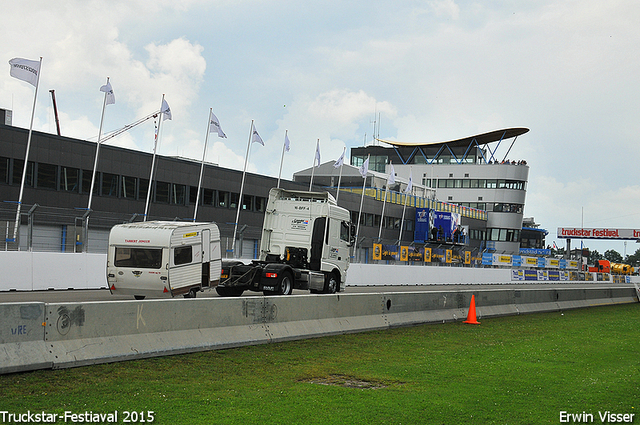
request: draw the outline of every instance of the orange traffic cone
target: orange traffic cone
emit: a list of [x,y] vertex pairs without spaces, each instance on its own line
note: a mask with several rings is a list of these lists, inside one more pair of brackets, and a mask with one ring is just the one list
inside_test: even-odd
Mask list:
[[473,324],[479,324],[481,323],[477,321],[476,315],[475,296],[476,295],[472,295],[471,301],[467,318],[468,319],[464,321],[464,323]]

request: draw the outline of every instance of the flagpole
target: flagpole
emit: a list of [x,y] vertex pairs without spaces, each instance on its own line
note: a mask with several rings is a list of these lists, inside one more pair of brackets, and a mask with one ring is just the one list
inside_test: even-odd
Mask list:
[[[313,180],[314,176],[315,166],[317,153],[319,148],[319,140],[318,138],[316,153],[314,153],[314,157],[312,167],[312,173],[309,187],[309,191],[311,191],[312,187]],[[318,166],[320,165],[318,162]]]
[[[366,181],[366,177],[368,170],[364,170],[365,172],[364,176],[363,177],[363,186],[361,200],[358,217],[358,221],[356,231],[356,238],[354,244],[354,255],[357,260],[357,247],[361,217],[363,202],[365,190]],[[369,158],[371,154],[369,154],[366,162],[368,163]]]
[[280,167],[278,179],[277,184],[277,188],[281,187],[280,186],[281,174],[283,165],[283,161],[286,147],[286,142],[287,138],[288,130],[285,130],[285,140],[283,144]]
[[[384,214],[387,196],[388,191],[389,187],[390,176],[389,175],[387,182],[385,190],[385,194],[383,203],[381,219],[380,223],[378,239],[380,240],[381,238],[381,234],[384,218]],[[393,172],[393,168],[392,168],[390,172]]]
[[29,154],[32,135],[32,129],[35,112],[38,89],[41,70],[42,58],[40,56],[40,61],[35,88],[31,119],[29,130],[26,150],[20,189],[15,222],[13,236],[13,241],[16,242],[18,229],[20,222],[20,215],[26,177],[27,171]]
[[[102,110],[98,136],[95,156],[91,182],[88,202],[87,211],[91,211],[92,199],[94,187],[100,148],[104,116],[106,105],[108,92],[105,91]],[[88,239],[87,235],[88,231],[89,220],[89,216],[87,216],[85,224],[85,251],[86,253]],[[109,77],[107,77],[107,86],[109,83]]]
[[241,185],[237,211],[232,242],[232,254],[236,259],[235,246],[238,223],[239,219],[240,211],[242,204],[242,199],[245,180],[246,171],[249,154],[254,126],[254,120],[252,120],[251,125],[246,153]]
[[147,192],[145,208],[144,217],[143,221],[147,221],[148,212],[150,196],[153,188],[152,184],[154,172],[156,155],[157,149],[157,145],[160,138],[161,132],[161,128],[163,120],[163,113],[162,109],[164,102],[164,93],[162,97],[163,102],[161,105],[159,116],[158,132],[155,138],[153,152],[151,169],[148,187]]
[[203,177],[204,165],[207,147],[208,139],[210,131],[211,119],[212,108],[210,108],[210,114],[208,120],[205,139],[202,159],[198,186],[194,211],[193,221],[195,222],[196,220],[199,202],[202,182]]
[[[408,190],[406,193],[405,191],[405,199],[402,216],[400,227],[399,240],[400,242],[402,238],[403,225],[405,214],[406,209],[407,199],[410,194]],[[409,181],[412,182],[412,175],[411,166],[410,168],[410,177]],[[410,189],[409,185],[406,189]]]
[[343,157],[342,163],[340,167],[339,179],[336,194],[336,203],[338,202],[341,179],[344,162],[344,155],[346,151],[346,145],[343,149],[342,159]]

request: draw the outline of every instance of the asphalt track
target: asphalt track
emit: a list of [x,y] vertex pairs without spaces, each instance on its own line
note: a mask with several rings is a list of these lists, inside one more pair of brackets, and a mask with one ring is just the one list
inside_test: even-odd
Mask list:
[[[634,288],[634,284],[588,283],[551,283],[541,284],[513,284],[471,285],[458,284],[452,285],[396,285],[374,286],[349,286],[343,293],[353,294],[358,293],[410,292],[455,291],[476,291],[480,292],[503,289],[516,289],[527,290],[531,289],[570,288],[600,288],[604,289],[619,288]],[[87,289],[83,290],[60,290],[38,291],[6,291],[0,292],[0,303],[25,302],[44,302],[49,303],[105,301],[130,300],[135,299],[130,295],[113,295],[106,289],[94,290]],[[219,297],[215,290],[208,290],[198,293],[197,298],[215,298]],[[261,292],[246,291],[242,296],[263,296]],[[293,295],[309,294],[309,291],[294,290]]]

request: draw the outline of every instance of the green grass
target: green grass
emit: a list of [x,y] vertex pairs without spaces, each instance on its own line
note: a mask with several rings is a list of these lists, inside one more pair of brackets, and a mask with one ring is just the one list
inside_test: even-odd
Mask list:
[[479,326],[456,323],[422,326],[216,351],[54,371],[49,370],[0,376],[0,410],[19,413],[29,410],[52,413],[92,411],[98,413],[153,410],[158,424],[505,424],[558,424],[560,411],[594,414],[594,423],[600,423],[597,412],[640,413],[640,341],[639,336],[640,304],[629,304],[551,313],[484,319]]

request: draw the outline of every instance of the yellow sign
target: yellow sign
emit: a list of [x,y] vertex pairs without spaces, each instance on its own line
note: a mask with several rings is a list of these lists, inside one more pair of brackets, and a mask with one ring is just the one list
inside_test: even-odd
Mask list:
[[446,263],[451,263],[452,261],[452,250],[446,250]]
[[424,261],[427,262],[431,262],[431,248],[426,248],[425,246],[424,253]]
[[465,258],[464,263],[466,264],[470,264],[471,262],[471,252],[469,251],[465,251]]
[[381,260],[382,258],[382,244],[378,244],[374,243],[373,246],[373,252],[372,259],[375,260]]
[[538,262],[538,261],[537,257],[526,257],[526,259],[525,264],[528,265],[533,266],[537,266]]
[[401,246],[400,251],[400,261],[408,261],[408,247],[404,246]]
[[198,233],[196,232],[189,232],[191,233],[187,233],[183,235],[183,238],[194,237],[192,236],[197,236]]

